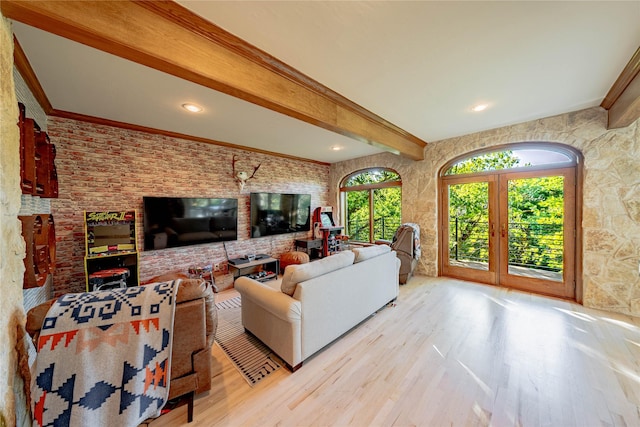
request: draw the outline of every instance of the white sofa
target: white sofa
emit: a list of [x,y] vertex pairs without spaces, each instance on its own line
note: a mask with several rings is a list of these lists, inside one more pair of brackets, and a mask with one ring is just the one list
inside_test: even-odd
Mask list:
[[297,370],[306,359],[364,320],[398,296],[399,288],[398,278],[400,263],[395,254],[388,246],[377,245],[345,251],[311,263],[287,266],[282,278],[262,283],[247,277],[240,277],[235,282],[235,287],[242,297],[242,321],[246,330],[253,334],[280,356],[292,371]]

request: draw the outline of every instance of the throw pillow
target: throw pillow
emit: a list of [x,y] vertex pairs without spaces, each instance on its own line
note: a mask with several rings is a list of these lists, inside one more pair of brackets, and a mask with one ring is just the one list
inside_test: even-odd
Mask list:
[[286,267],[282,280],[281,287],[281,291],[291,296],[293,296],[298,283],[314,278],[353,264],[355,255],[352,251],[343,251],[339,253],[310,263],[297,265],[290,265]]
[[374,245],[370,246],[358,248],[354,248],[353,251],[355,255],[354,264],[392,251],[390,247],[386,245]]

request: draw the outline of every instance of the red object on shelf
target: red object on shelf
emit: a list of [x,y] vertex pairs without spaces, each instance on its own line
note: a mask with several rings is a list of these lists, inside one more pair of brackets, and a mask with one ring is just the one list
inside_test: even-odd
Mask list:
[[90,279],[99,278],[108,278],[116,276],[129,275],[129,270],[126,268],[114,268],[108,269],[98,271],[91,273],[89,277]]

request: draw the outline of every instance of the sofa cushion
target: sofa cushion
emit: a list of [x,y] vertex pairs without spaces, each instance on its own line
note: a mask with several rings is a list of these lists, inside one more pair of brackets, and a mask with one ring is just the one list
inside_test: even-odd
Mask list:
[[374,245],[370,246],[352,249],[355,255],[354,263],[356,263],[381,255],[387,253],[391,251],[390,247],[386,245]]
[[297,284],[353,264],[355,256],[353,252],[347,250],[320,260],[304,264],[286,266],[282,280],[281,287],[281,291],[291,296],[294,294]]

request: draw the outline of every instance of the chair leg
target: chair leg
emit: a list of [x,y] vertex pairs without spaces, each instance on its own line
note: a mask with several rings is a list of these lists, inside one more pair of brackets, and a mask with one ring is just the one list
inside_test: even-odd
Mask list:
[[285,362],[286,367],[293,373],[294,373],[299,369],[301,368],[304,362],[300,362],[299,364],[295,366],[291,366],[291,365]]
[[188,423],[191,423],[193,420],[193,415],[194,399],[195,393],[196,392],[192,391],[188,393],[187,400],[188,398],[187,405],[187,409]]

